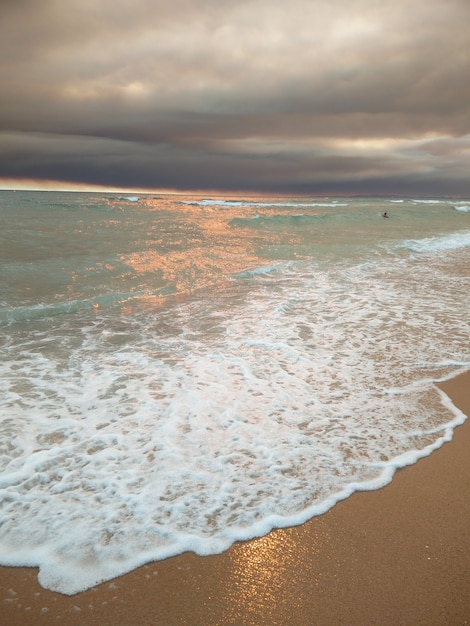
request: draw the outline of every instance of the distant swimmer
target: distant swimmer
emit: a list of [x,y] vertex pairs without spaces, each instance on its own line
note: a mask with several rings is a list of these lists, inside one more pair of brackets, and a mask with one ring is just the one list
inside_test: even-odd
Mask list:
[[387,218],[389,217],[387,213],[388,212],[384,212],[382,216],[383,218]]

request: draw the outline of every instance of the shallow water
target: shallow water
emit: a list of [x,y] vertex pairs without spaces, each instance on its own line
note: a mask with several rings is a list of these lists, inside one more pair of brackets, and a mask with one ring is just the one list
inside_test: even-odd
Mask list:
[[1,192],[0,197],[0,336],[2,352],[0,367],[0,493],[1,497],[0,562],[6,565],[39,565],[42,586],[72,594],[150,561],[191,549],[202,555],[222,551],[237,540],[264,534],[272,528],[300,523],[358,489],[378,488],[390,480],[396,467],[411,463],[444,443],[464,417],[433,384],[470,368],[468,273],[470,250],[470,202],[360,199],[209,199],[179,196],[118,198],[108,194],[23,193]]

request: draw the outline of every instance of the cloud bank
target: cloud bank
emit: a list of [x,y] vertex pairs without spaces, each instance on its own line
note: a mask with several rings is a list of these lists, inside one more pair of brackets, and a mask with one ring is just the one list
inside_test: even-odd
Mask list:
[[268,0],[102,0],[98,3],[87,0],[9,0],[0,7],[0,178],[48,180],[150,189],[257,191],[281,193],[362,193],[438,195],[470,195],[470,3],[466,0],[394,0],[393,4],[375,0]]

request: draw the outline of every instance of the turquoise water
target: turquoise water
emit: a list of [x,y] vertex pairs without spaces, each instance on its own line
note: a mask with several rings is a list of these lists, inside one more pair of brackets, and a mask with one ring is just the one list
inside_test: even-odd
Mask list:
[[148,562],[188,550],[203,554],[221,552],[236,540],[266,534],[271,528],[296,524],[323,512],[357,489],[378,488],[390,481],[396,468],[416,461],[449,439],[464,417],[433,384],[470,368],[469,313],[470,200],[221,198],[0,191],[0,421],[0,562],[6,565],[40,565],[40,584],[64,593],[74,593]]

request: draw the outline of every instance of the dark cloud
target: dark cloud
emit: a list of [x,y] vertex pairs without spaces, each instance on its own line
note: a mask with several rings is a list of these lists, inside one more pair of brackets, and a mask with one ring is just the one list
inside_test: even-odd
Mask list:
[[374,0],[282,1],[162,0],[42,1],[17,0],[1,4],[0,18],[0,177],[35,178],[135,187],[252,189],[310,193],[360,191],[470,194],[469,167],[470,68],[469,3],[465,0],[422,0],[385,3]]

